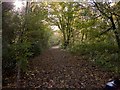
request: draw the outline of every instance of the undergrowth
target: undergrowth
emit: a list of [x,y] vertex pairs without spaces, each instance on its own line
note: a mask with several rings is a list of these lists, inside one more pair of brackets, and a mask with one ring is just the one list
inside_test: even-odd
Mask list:
[[118,53],[118,49],[116,45],[112,45],[108,43],[100,42],[98,43],[83,43],[74,45],[68,48],[68,50],[72,53],[78,54],[80,55],[84,55],[86,59],[87,58],[89,60],[94,62],[105,69],[108,70],[112,71],[116,73],[120,73],[120,54]]

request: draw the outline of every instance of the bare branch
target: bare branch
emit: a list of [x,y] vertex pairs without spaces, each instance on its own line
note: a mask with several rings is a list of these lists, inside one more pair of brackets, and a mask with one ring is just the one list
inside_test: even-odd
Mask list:
[[102,35],[106,33],[112,29],[113,27],[111,25],[111,27],[99,34]]
[[100,12],[102,14],[108,18],[110,18],[106,13],[101,10],[96,2],[95,3],[94,1],[95,5]]

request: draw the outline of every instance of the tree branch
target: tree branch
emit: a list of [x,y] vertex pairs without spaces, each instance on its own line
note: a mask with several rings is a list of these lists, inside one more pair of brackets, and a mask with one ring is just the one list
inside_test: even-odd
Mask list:
[[119,15],[114,12],[114,13],[111,14],[118,16],[119,18],[120,16],[120,15]]
[[111,25],[111,27],[99,34],[102,35],[106,33],[112,29],[113,27]]
[[100,12],[101,13],[108,18],[110,18],[108,15],[101,10],[96,2],[95,3],[94,1],[95,5]]

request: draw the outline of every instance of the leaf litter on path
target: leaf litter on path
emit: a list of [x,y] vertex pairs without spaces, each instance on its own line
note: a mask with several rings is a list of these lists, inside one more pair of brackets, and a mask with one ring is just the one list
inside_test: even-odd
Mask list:
[[30,61],[29,66],[29,70],[26,75],[21,81],[21,89],[22,87],[43,88],[80,88],[102,88],[108,80],[112,78],[113,75],[114,77],[114,73],[107,71],[103,71],[102,69],[91,62],[82,58],[81,56],[76,56],[69,53],[65,51],[58,48],[52,48],[48,50],[47,50],[44,52],[39,56]]

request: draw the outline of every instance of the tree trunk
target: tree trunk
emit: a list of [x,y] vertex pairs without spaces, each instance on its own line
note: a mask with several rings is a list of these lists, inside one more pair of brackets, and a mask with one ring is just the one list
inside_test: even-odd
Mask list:
[[112,25],[113,29],[116,39],[119,51],[118,49],[119,53],[120,51],[120,39],[119,34],[116,30],[116,28],[115,24],[113,20],[113,19],[112,15],[110,18]]
[[84,32],[81,37],[81,42],[83,42],[84,36]]
[[17,83],[16,87],[19,88],[20,88],[20,62],[17,62],[17,70],[18,68],[17,77],[17,82],[16,85]]
[[[18,69],[17,76],[17,81],[16,85],[17,83],[16,87],[19,88],[20,88],[20,78],[21,68],[20,69],[21,65],[20,59],[17,63],[17,71]],[[27,19],[25,18],[24,24],[22,28],[22,29],[20,36],[20,40],[19,38],[20,45],[22,43],[24,39],[22,37],[24,34],[26,30],[27,32]],[[28,13],[28,8],[29,2],[27,2],[25,11],[25,15],[29,14]],[[18,56],[20,55],[15,55]]]

